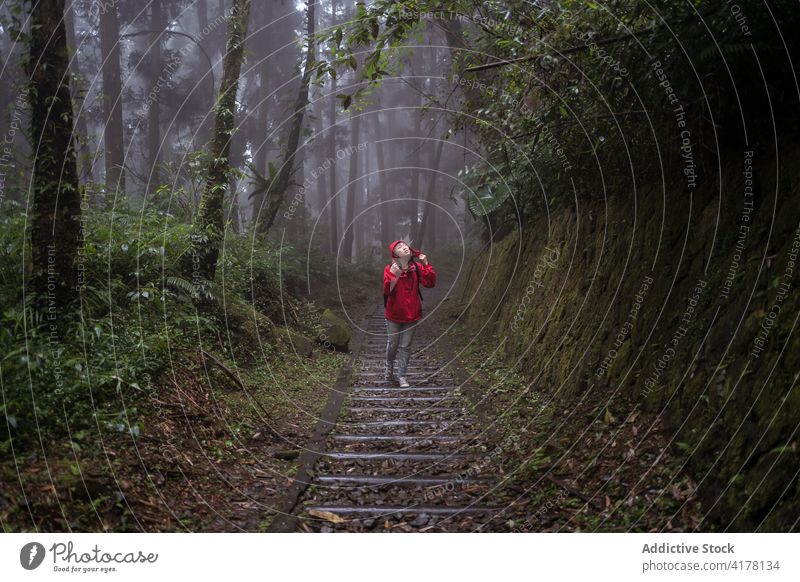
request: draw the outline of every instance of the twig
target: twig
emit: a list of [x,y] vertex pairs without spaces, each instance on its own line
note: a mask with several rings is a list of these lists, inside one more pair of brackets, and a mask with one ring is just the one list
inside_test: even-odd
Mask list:
[[[543,56],[556,54],[563,55],[588,49],[593,47],[606,45],[630,39],[642,34],[653,32],[662,28],[680,25],[684,24],[690,21],[691,15],[688,16],[682,20],[672,23],[665,21],[658,25],[645,28],[609,38],[596,41],[582,45],[567,48],[561,51],[557,50],[551,53],[536,54],[518,58],[494,62],[467,68],[464,72],[477,72],[485,70],[536,59]],[[724,3],[720,3],[704,13],[698,15],[701,21],[720,10]]]
[[225,365],[221,361],[211,354],[201,349],[200,351],[202,356],[209,359],[221,369],[239,388],[246,392],[246,388],[241,380]]
[[[250,397],[250,399],[260,410],[264,415],[272,424],[276,423],[275,419],[272,416],[255,397],[250,396],[249,392],[244,384],[232,371],[213,355],[204,350],[200,349],[201,354],[204,358],[208,358],[215,364]],[[268,425],[266,428],[275,436],[280,436],[275,430],[275,429]]]
[[549,481],[573,495],[581,499],[587,504],[591,505],[595,504],[594,500],[590,498],[584,494],[580,491],[574,488],[562,481],[549,474],[545,474],[545,478]]

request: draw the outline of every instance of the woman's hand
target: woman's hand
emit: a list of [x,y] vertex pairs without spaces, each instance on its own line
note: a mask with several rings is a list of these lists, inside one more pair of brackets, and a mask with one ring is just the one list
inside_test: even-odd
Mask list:
[[428,259],[426,255],[421,253],[418,255],[418,259],[422,262],[423,265],[427,266],[428,264]]
[[390,272],[396,277],[398,277],[401,270],[399,266],[395,263],[393,261],[390,268]]

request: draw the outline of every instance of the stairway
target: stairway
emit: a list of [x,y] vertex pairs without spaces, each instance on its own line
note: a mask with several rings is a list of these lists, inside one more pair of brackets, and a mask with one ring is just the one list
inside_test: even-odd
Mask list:
[[366,336],[353,371],[353,380],[335,426],[328,436],[325,449],[315,466],[313,479],[297,507],[299,528],[304,531],[473,531],[497,511],[485,501],[495,482],[491,456],[482,440],[477,422],[453,375],[441,367],[441,359],[432,347],[424,322],[416,329],[412,348],[420,351],[412,355],[407,377],[412,386],[400,389],[394,381],[387,381],[382,370],[386,347],[385,321],[381,312],[367,318]]

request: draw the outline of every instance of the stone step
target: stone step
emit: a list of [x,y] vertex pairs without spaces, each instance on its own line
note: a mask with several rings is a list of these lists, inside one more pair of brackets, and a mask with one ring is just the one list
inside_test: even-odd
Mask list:
[[457,475],[426,476],[420,475],[394,476],[352,474],[348,475],[319,475],[314,480],[324,485],[343,485],[347,484],[371,486],[400,486],[404,485],[419,486],[435,486],[440,485],[445,486],[452,483],[458,484],[491,484],[491,479],[483,477],[470,478]]
[[420,505],[403,506],[399,505],[310,505],[303,508],[307,511],[311,510],[322,511],[341,515],[370,514],[382,516],[393,514],[416,514],[425,513],[429,515],[452,515],[470,513],[495,513],[499,508],[475,505],[468,506]]
[[423,440],[428,440],[445,443],[457,443],[468,442],[475,439],[474,435],[439,435],[424,437],[418,436],[393,434],[389,435],[341,434],[331,436],[333,440],[344,442],[365,442],[382,441],[402,443],[411,443]]
[[445,461],[451,459],[460,461],[468,459],[477,458],[477,454],[472,453],[450,452],[405,452],[401,453],[389,452],[377,452],[373,451],[365,452],[331,451],[323,453],[324,457],[340,460],[375,460],[379,461],[384,460],[409,461]]

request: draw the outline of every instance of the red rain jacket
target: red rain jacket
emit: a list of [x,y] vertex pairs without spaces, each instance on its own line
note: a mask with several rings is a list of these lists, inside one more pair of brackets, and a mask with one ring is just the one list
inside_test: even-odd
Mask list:
[[[425,265],[414,262],[419,270],[414,270],[414,265],[410,261],[408,271],[400,273],[398,277],[391,273],[391,263],[384,268],[383,291],[387,298],[385,312],[385,317],[393,322],[402,323],[408,323],[420,320],[422,316],[422,307],[418,290],[420,283],[423,287],[432,288],[436,283],[436,273],[431,264]],[[390,291],[391,280],[399,279],[393,290]],[[390,246],[390,255],[400,240],[393,242]],[[417,257],[421,251],[411,248],[413,257]]]

